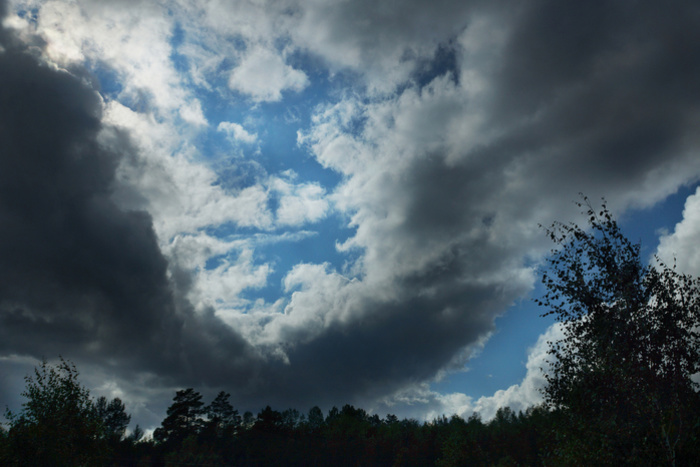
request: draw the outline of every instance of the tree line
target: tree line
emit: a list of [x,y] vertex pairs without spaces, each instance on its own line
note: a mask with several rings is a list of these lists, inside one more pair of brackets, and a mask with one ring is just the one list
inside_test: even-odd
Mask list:
[[585,197],[579,205],[587,216],[589,227],[557,223],[545,230],[555,244],[541,277],[547,292],[537,302],[563,326],[564,338],[550,344],[550,363],[542,404],[519,413],[502,407],[488,423],[475,414],[466,420],[455,415],[425,422],[388,415],[383,418],[349,405],[323,412],[318,406],[303,414],[294,408],[281,411],[266,407],[256,414],[237,412],[227,392],[220,392],[208,405],[193,387],[177,391],[162,423],[147,440],[138,426],[127,435],[129,417],[121,400],[93,399],[78,381],[75,366],[62,359],[55,367],[44,362],[26,379],[25,402],[20,413],[6,412],[9,430],[0,429],[0,465],[118,465],[123,466],[236,465],[247,466],[270,465],[464,466],[519,465],[694,465],[700,464],[700,281],[662,263],[658,258],[645,265],[638,245],[626,238],[605,205],[596,211]]
[[26,402],[19,414],[7,413],[11,428],[0,435],[0,465],[79,466],[172,466],[189,465],[210,466],[239,465],[243,466],[282,465],[298,466],[359,465],[453,466],[458,465],[539,465],[550,450],[549,433],[555,424],[552,414],[541,406],[516,414],[508,408],[500,408],[492,422],[485,423],[476,414],[465,420],[456,415],[449,418],[443,416],[427,423],[388,415],[382,418],[350,405],[332,408],[325,413],[317,406],[304,413],[291,409],[277,411],[268,406],[255,415],[249,412],[240,415],[231,403],[229,393],[221,392],[206,406],[199,392],[191,388],[177,391],[162,423],[148,440],[141,438],[143,433],[138,427],[128,435],[126,429],[130,418],[120,400],[90,399],[88,391],[79,384],[74,365],[62,360],[56,367],[44,362],[27,381]]

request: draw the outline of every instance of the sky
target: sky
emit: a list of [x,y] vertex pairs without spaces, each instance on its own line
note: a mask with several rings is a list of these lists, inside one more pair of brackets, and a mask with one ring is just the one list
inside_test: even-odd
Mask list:
[[0,0],[0,403],[17,409],[26,376],[43,357],[54,362],[60,355],[76,364],[91,394],[124,399],[133,424],[149,430],[159,425],[176,390],[193,386],[209,400],[221,389],[231,393],[235,408],[256,413],[267,404],[278,410],[352,404],[374,413],[428,420],[443,414],[493,416],[499,406],[521,410],[540,402],[548,342],[562,332],[531,300],[543,292],[538,280],[551,245],[542,227],[557,221],[586,223],[575,203],[583,192],[597,206],[603,197],[631,240],[641,241],[645,260],[657,255],[685,273],[700,275],[700,86],[700,5],[694,1],[527,1],[211,0]]

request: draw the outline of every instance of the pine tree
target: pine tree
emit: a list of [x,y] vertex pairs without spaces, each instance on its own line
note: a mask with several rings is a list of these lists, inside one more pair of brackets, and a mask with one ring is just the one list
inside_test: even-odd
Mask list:
[[161,426],[154,431],[154,439],[160,443],[177,444],[181,444],[184,439],[190,436],[199,434],[203,424],[202,416],[203,414],[203,408],[202,396],[192,388],[177,391],[172,404],[167,410],[167,416],[163,421]]

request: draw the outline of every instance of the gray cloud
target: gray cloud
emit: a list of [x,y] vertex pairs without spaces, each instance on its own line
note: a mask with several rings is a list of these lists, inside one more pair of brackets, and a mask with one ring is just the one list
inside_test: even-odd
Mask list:
[[634,183],[668,158],[677,158],[697,116],[698,91],[694,85],[700,74],[700,64],[697,59],[699,10],[692,2],[674,2],[658,5],[653,2],[590,2],[574,5],[544,1],[530,3],[518,17],[504,52],[503,67],[495,74],[494,100],[490,109],[490,122],[496,126],[517,125],[521,151],[535,151],[554,146],[557,156],[549,169],[565,175],[571,173],[600,178],[605,185],[614,179],[619,183],[626,179]]
[[[288,364],[281,363],[267,368],[265,378],[260,387],[256,388],[256,402],[303,407],[313,404],[324,406],[349,402],[369,406],[378,399],[394,392],[407,385],[433,378],[437,368],[441,368],[455,356],[455,351],[463,347],[466,342],[476,342],[483,331],[491,326],[492,312],[490,306],[466,305],[467,302],[476,303],[481,299],[486,303],[492,298],[490,288],[464,287],[452,287],[451,293],[442,293],[432,297],[417,293],[411,297],[405,296],[391,303],[367,300],[356,304],[363,308],[360,318],[331,324],[317,337],[287,349]],[[416,292],[426,290],[416,284]],[[490,303],[495,306],[504,306],[504,303]],[[460,303],[462,308],[451,308]]]
[[[126,365],[120,372],[153,371],[180,381],[202,381],[218,371],[212,359],[220,364],[227,359],[214,356],[214,352],[237,356],[247,353],[244,341],[209,313],[199,317],[182,295],[187,289],[187,276],[174,282],[168,278],[168,263],[159,250],[150,216],[146,212],[120,210],[110,198],[115,182],[115,170],[120,159],[134,149],[126,135],[101,123],[102,100],[78,77],[43,63],[3,30],[5,51],[0,54],[0,137],[3,143],[0,166],[0,353],[51,357],[59,354],[88,363],[118,362]],[[234,374],[235,362],[226,367]]]
[[[581,190],[595,198],[605,195],[618,212],[632,206],[649,206],[700,176],[694,125],[697,119],[698,40],[699,13],[695,5],[681,2],[657,8],[646,2],[637,8],[625,2],[597,2],[571,6],[555,2],[527,2],[510,11],[490,11],[489,25],[501,32],[498,40],[463,44],[459,61],[464,71],[458,82],[438,77],[422,90],[409,89],[398,96],[368,104],[346,103],[319,112],[317,125],[302,138],[324,164],[344,173],[347,181],[335,192],[359,229],[350,245],[364,250],[363,265],[367,280],[387,277],[397,297],[397,325],[408,337],[382,349],[390,355],[397,348],[414,358],[397,359],[393,366],[379,358],[367,359],[394,377],[421,375],[420,364],[437,369],[449,364],[452,357],[492,329],[492,319],[529,286],[525,258],[536,258],[548,248],[536,224],[576,218],[572,202]],[[459,317],[452,323],[461,335],[453,340],[449,331],[440,327],[438,317],[448,309]],[[430,329],[422,339],[434,350],[411,354],[417,331]],[[347,122],[359,117],[365,120],[359,135]],[[347,326],[356,332],[347,342],[362,341],[359,329]],[[431,296],[430,300],[415,302],[415,296]],[[468,133],[468,138],[459,139],[459,128]],[[388,306],[375,313],[390,313]]]

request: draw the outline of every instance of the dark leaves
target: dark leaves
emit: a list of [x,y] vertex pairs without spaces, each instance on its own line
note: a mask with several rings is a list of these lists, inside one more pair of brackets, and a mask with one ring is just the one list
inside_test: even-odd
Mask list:
[[[689,436],[683,429],[686,408],[693,404],[697,385],[689,378],[699,370],[700,342],[696,331],[700,325],[700,284],[697,279],[683,275],[657,261],[657,266],[643,265],[640,258],[640,245],[630,242],[623,234],[604,203],[601,210],[596,212],[586,197],[577,205],[585,210],[590,227],[587,231],[574,224],[554,223],[547,233],[558,246],[548,261],[548,271],[541,277],[547,292],[537,303],[546,308],[544,316],[553,315],[564,325],[564,339],[551,345],[550,353],[553,359],[544,394],[550,408],[566,408],[573,426],[595,430],[607,440],[608,452],[597,460],[621,456],[631,462],[641,461],[642,451],[631,442],[634,438],[652,440],[644,455],[667,460],[675,457],[675,448]],[[667,437],[670,432],[676,433],[672,444]]]

